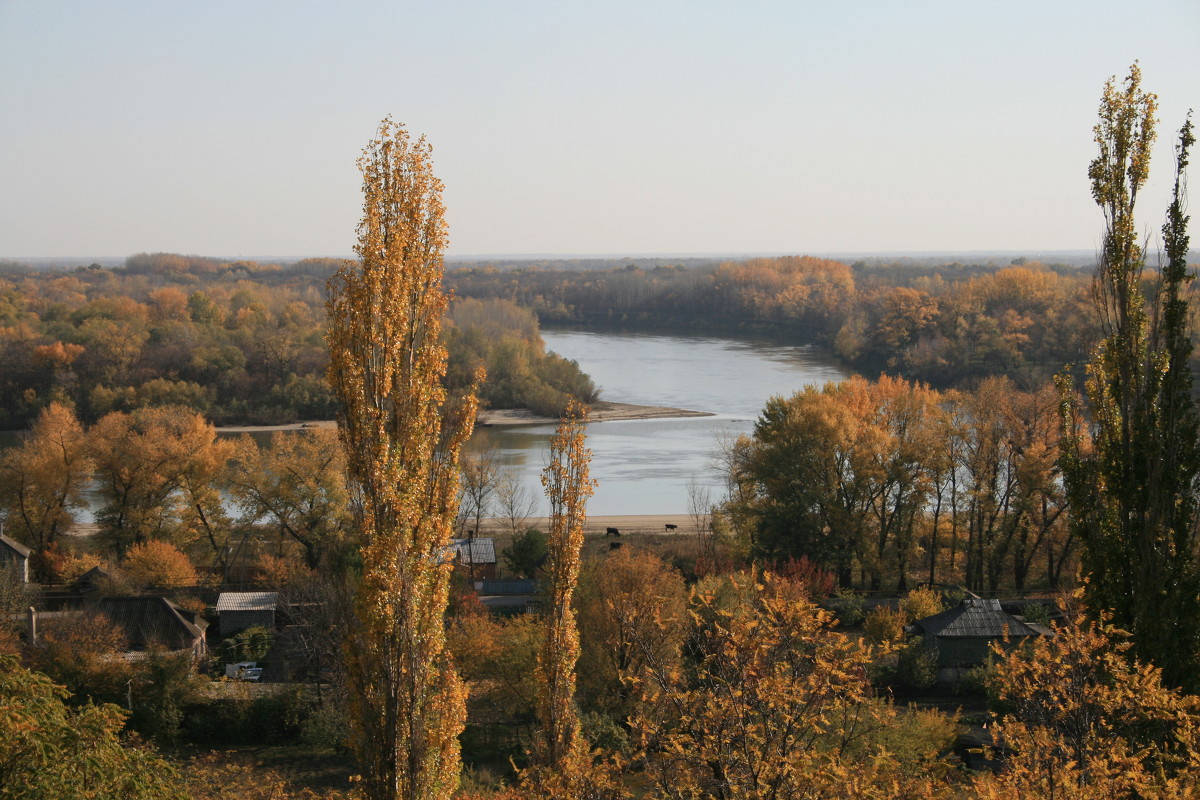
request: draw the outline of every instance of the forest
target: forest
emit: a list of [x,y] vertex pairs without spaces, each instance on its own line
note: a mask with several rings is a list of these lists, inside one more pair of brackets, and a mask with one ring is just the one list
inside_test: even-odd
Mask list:
[[[162,255],[131,257],[123,268],[39,274],[10,268],[4,279],[5,402],[24,436],[0,458],[4,568],[0,587],[0,798],[368,798],[372,800],[975,798],[1189,798],[1200,784],[1200,423],[1192,371],[1194,326],[1184,172],[1194,139],[1190,120],[1178,132],[1173,196],[1162,227],[1163,263],[1150,266],[1132,215],[1154,137],[1155,96],[1142,90],[1137,66],[1105,87],[1089,179],[1105,225],[1094,274],[1016,263],[994,272],[871,268],[806,257],[596,271],[476,268],[445,273],[446,226],[429,144],[387,118],[362,153],[364,212],[354,261],[259,265]],[[595,325],[679,324],[690,315],[713,324],[821,340],[868,375],[770,400],[750,434],[721,447],[729,496],[694,513],[690,529],[604,538],[588,528],[590,380],[540,346],[539,321]],[[561,416],[541,476],[551,515],[534,529],[520,499],[485,505],[505,484],[483,455],[465,451],[480,402],[541,405]],[[488,506],[509,581],[529,588],[510,614],[491,609],[453,537],[472,521],[477,531]],[[271,593],[278,621],[203,637],[223,590]],[[339,425],[275,433],[269,442],[218,437],[214,421],[331,415]],[[197,638],[172,647],[103,611],[147,599]],[[85,480],[95,482],[101,504],[90,531],[77,525]],[[1004,604],[983,594],[1037,582],[1047,591]]]
[[[324,376],[329,359],[325,336],[326,283],[339,261],[312,258],[283,266],[164,254],[130,256],[122,268],[84,266],[66,271],[33,269],[10,263],[0,274],[0,429],[23,429],[52,401],[67,404],[88,424],[111,412],[175,405],[190,408],[218,424],[267,424],[334,419],[335,405]],[[454,366],[450,377],[457,391],[472,383],[480,366],[492,375],[481,391],[483,401],[495,408],[527,408],[556,417],[570,394],[593,401],[597,390],[572,362],[545,352],[534,313],[505,301],[459,302],[452,311],[447,336]]]

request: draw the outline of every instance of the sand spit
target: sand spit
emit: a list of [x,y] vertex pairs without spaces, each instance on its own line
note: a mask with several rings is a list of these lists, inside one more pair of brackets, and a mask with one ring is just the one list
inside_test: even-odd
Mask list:
[[[712,416],[711,412],[694,411],[662,406],[649,406],[599,401],[591,407],[590,422],[682,418]],[[483,427],[498,426],[555,424],[558,420],[552,417],[539,416],[526,409],[506,410],[487,409],[479,413],[477,425]],[[217,428],[218,432],[227,434],[301,430],[315,428],[333,428],[336,422],[327,421],[308,421],[282,425],[242,426],[226,426]]]

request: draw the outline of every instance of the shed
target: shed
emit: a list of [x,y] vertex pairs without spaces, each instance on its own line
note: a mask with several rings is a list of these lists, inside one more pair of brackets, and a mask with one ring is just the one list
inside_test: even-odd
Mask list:
[[278,592],[223,592],[219,595],[216,607],[220,632],[223,637],[233,634],[254,626],[262,626],[272,630],[275,625],[275,614],[278,604]]
[[911,632],[921,634],[927,647],[937,651],[939,668],[971,667],[986,663],[992,644],[998,642],[1007,647],[1012,647],[1025,640],[1048,633],[1045,629],[1029,625],[1004,612],[998,599],[966,598],[958,607],[915,621],[910,627]]
[[452,555],[457,565],[468,567],[473,571],[475,580],[490,580],[496,578],[496,556],[493,538],[484,537],[453,539],[448,549]]
[[29,563],[32,552],[29,548],[10,538],[0,533],[0,568],[10,568],[14,570],[18,580],[22,583],[29,583]]

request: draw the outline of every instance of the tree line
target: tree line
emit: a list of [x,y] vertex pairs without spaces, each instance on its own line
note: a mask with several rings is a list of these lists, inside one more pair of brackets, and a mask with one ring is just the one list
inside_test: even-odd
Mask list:
[[771,399],[749,435],[727,443],[721,456],[730,487],[722,511],[732,534],[757,559],[809,558],[837,575],[842,585],[906,590],[912,581],[963,585],[973,590],[994,591],[1003,586],[1057,588],[1074,579],[1077,543],[1066,519],[1066,500],[1058,462],[1059,397],[1049,384],[1034,392],[1021,391],[1007,378],[987,378],[974,391],[944,391],[886,376],[874,381],[856,378]]
[[[325,335],[326,281],[336,260],[311,259],[284,266],[160,254],[131,256],[123,268],[84,267],[68,272],[9,269],[0,276],[0,429],[23,429],[52,401],[71,406],[83,422],[93,423],[108,413],[177,404],[202,413],[217,424],[272,424],[333,418],[338,408],[324,376],[329,359]],[[597,391],[574,362],[546,352],[534,315],[504,300],[457,303],[447,329],[455,392],[463,389],[479,366],[491,377],[480,389],[484,403],[499,408],[526,408],[555,416],[564,408],[568,394],[594,400]]]

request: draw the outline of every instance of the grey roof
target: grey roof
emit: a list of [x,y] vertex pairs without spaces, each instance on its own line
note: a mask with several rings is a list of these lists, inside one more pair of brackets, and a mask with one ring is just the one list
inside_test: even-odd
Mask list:
[[95,608],[124,629],[132,645],[139,646],[155,643],[166,645],[171,649],[180,649],[192,646],[194,641],[203,640],[207,623],[197,615],[179,607],[165,598],[157,596],[142,596],[138,597],[108,597],[98,599],[83,608]]
[[10,549],[20,557],[29,558],[32,552],[31,549],[8,537],[0,533],[0,544]]
[[478,537],[473,539],[453,539],[450,546],[461,564],[496,564],[496,557],[493,538]]
[[1006,636],[1016,638],[1039,635],[1038,631],[1003,611],[997,599],[967,598],[958,606],[949,610],[914,622],[913,627],[939,638],[1002,638]]
[[215,608],[218,613],[230,611],[275,611],[278,604],[278,592],[221,592]]

